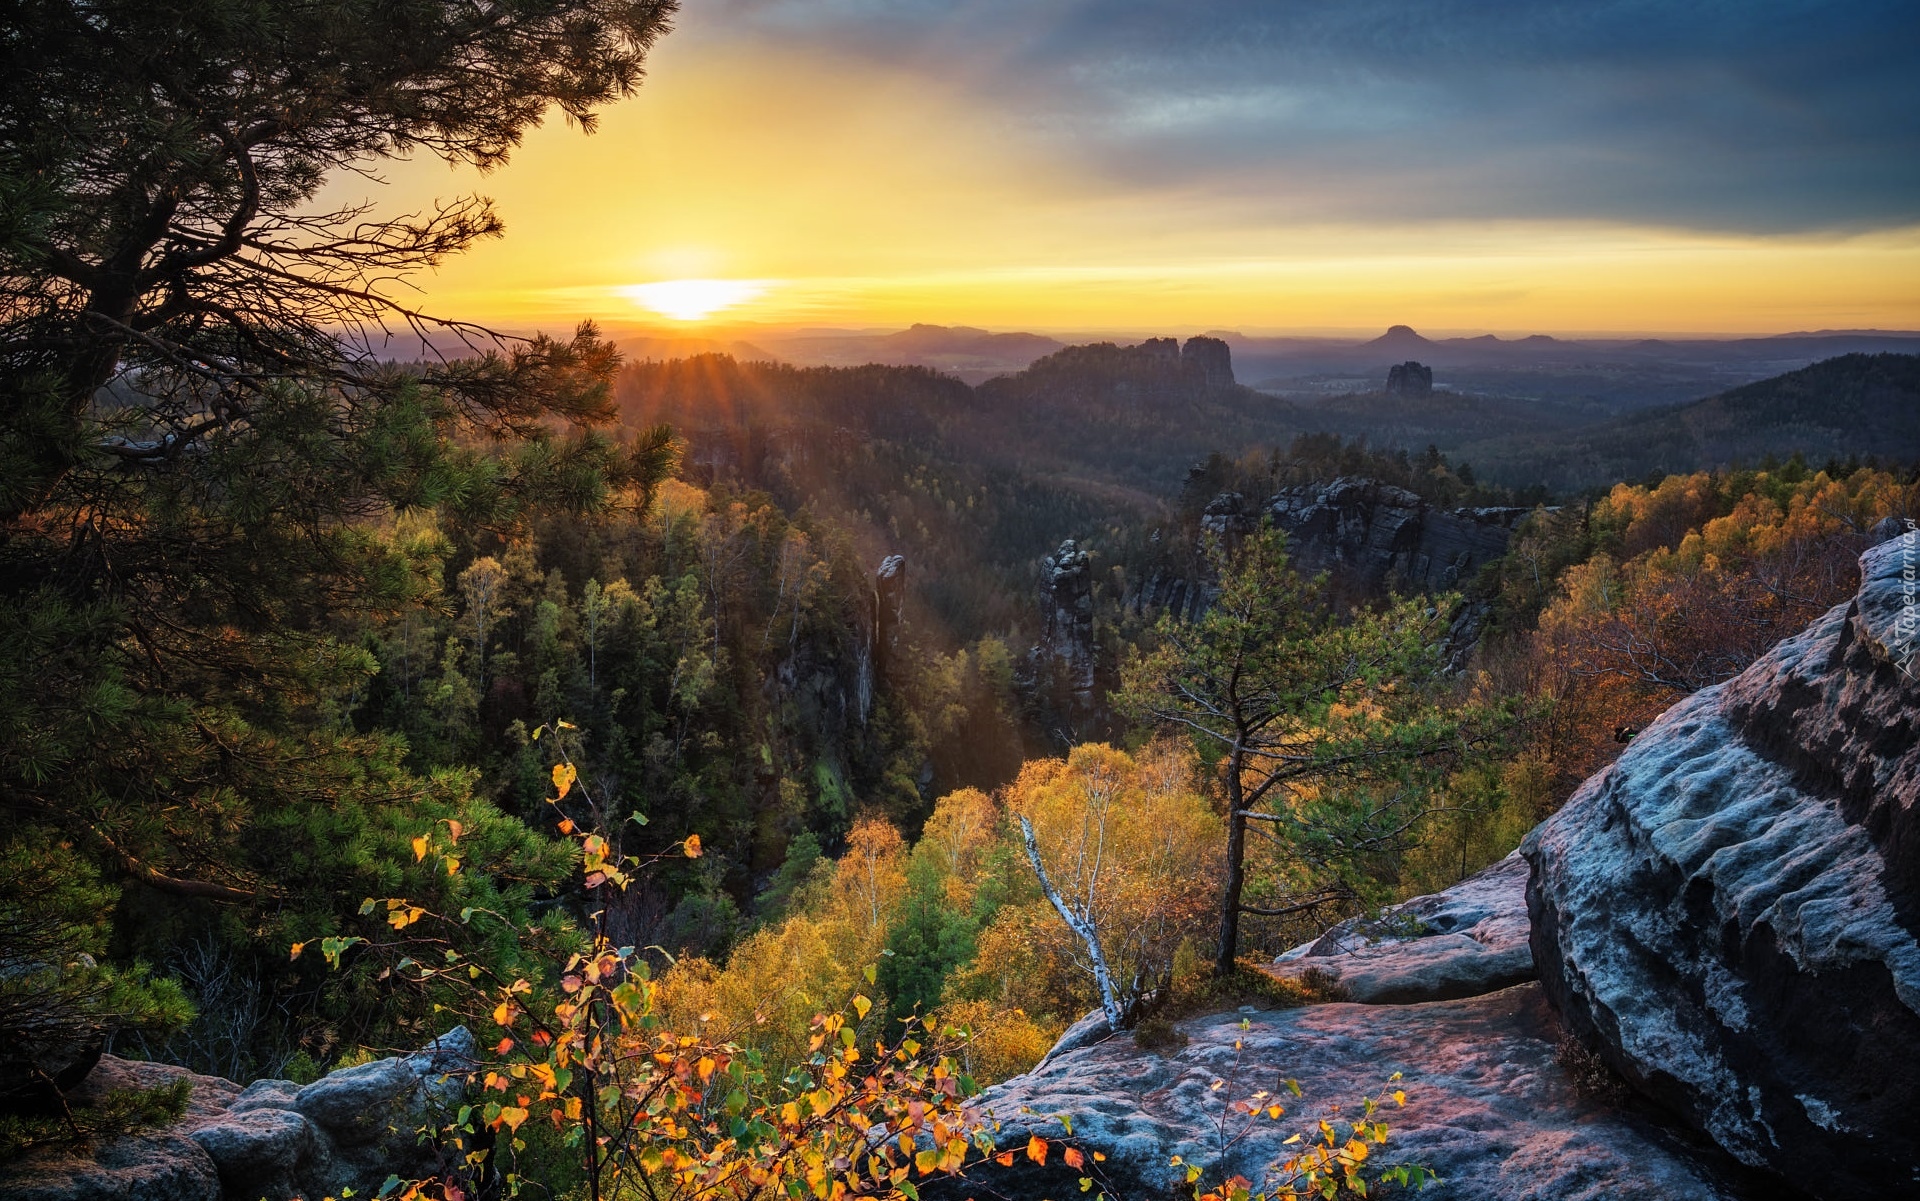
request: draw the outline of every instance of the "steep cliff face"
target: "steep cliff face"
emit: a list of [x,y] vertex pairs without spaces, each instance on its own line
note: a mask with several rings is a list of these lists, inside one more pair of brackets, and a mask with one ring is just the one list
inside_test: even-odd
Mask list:
[[1640,1089],[1679,1111],[1743,1161],[1787,1172],[1825,1199],[1913,1196],[1920,1188],[1920,1071],[1920,704],[1920,534],[1908,533],[1863,555],[1861,592],[1734,678],[1676,704],[1527,841],[1532,942],[1543,985],[1572,1028]]
[[1404,363],[1395,365],[1389,369],[1385,390],[1389,394],[1416,398],[1431,397],[1433,390],[1433,369],[1411,359]]
[[1092,590],[1089,557],[1072,539],[1065,540],[1054,554],[1042,559],[1039,594],[1041,629],[1039,641],[1028,656],[1037,683],[1066,691],[1081,706],[1091,704],[1095,666]]
[[[1504,554],[1515,528],[1533,510],[1519,507],[1439,509],[1407,490],[1363,477],[1342,477],[1330,483],[1291,487],[1258,504],[1237,492],[1223,492],[1207,503],[1198,521],[1200,535],[1232,541],[1255,529],[1264,516],[1289,535],[1289,552],[1295,565],[1305,572],[1328,571],[1339,585],[1377,595],[1389,589],[1431,593],[1461,589],[1481,567]],[[1124,600],[1136,615],[1170,614],[1176,619],[1197,620],[1211,604],[1217,581],[1182,568],[1163,566],[1151,572]],[[1454,668],[1464,666],[1478,637],[1488,606],[1469,599],[1454,615],[1445,642]]]
[[1181,349],[1181,359],[1195,368],[1209,387],[1232,387],[1236,382],[1231,363],[1231,353],[1229,345],[1221,339],[1205,336],[1196,336],[1189,339]]
[[1364,478],[1345,477],[1324,485],[1306,485],[1283,490],[1265,505],[1277,525],[1290,534],[1294,559],[1303,569],[1348,573],[1365,586],[1380,587],[1393,580],[1403,588],[1431,591],[1455,588],[1487,562],[1503,554],[1516,524],[1531,511],[1524,508],[1469,508],[1442,510],[1428,504],[1412,492]]

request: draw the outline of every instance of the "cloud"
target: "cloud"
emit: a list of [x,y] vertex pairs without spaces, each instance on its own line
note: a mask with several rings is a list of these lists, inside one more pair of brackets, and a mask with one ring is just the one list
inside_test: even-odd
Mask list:
[[1920,223],[1920,76],[1910,58],[1920,34],[1920,7],[1907,0],[1837,3],[1808,0],[1701,0],[1697,3],[1419,0],[1191,0],[1179,4],[1113,0],[696,0],[685,15],[686,35],[909,69],[1029,153],[1061,165],[1087,190],[1177,191],[1256,211],[1270,221],[1587,220],[1709,231],[1771,233],[1888,228]]

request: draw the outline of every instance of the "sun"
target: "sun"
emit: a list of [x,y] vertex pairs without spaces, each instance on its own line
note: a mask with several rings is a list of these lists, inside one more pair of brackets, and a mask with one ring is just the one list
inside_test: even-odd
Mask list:
[[628,286],[621,289],[622,294],[655,313],[680,321],[697,321],[719,311],[730,308],[762,295],[767,289],[765,281],[698,278],[661,281]]

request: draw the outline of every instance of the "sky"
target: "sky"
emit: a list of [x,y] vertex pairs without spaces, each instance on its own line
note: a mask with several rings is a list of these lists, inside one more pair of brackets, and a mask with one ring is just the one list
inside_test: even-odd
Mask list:
[[591,137],[555,118],[531,134],[507,166],[485,176],[428,159],[383,166],[381,189],[349,176],[329,198],[369,197],[391,212],[474,190],[495,199],[507,235],[412,281],[435,312],[466,319],[560,329],[583,317],[709,335],[772,326],[898,328],[916,321],[1050,332],[1374,332],[1400,322],[1430,333],[1763,333],[1818,329],[1920,329],[1920,4],[1883,2],[1381,0],[686,0],[674,31],[657,46],[640,93],[607,109]]

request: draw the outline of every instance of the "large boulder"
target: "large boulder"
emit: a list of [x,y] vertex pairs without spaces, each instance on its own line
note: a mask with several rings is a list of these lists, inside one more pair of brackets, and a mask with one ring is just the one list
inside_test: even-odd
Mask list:
[[[1443,1180],[1418,1194],[1428,1201],[1707,1201],[1753,1197],[1722,1152],[1586,1090],[1563,1064],[1561,1029],[1536,983],[1461,1001],[1387,1007],[1340,1003],[1291,1010],[1219,1014],[1177,1024],[1188,1041],[1173,1054],[1147,1053],[1126,1036],[1087,1041],[982,1094],[982,1108],[999,1122],[998,1146],[1022,1150],[1032,1135],[1102,1153],[1106,1159],[1086,1163],[1107,1197],[1177,1196],[1182,1170],[1168,1163],[1173,1155],[1207,1168],[1210,1183],[1234,1172],[1255,1180],[1292,1151],[1283,1140],[1314,1125],[1336,1103],[1349,1121],[1360,1098],[1390,1087],[1406,1090],[1407,1105],[1381,1113],[1391,1132],[1380,1162],[1421,1164]],[[1078,1176],[1054,1153],[1044,1169],[1018,1154],[1009,1168],[977,1164],[964,1178],[922,1182],[920,1193],[930,1201],[978,1196],[1079,1197]],[[1298,1081],[1304,1097],[1282,1097],[1289,1111],[1277,1121],[1228,1114],[1226,1105],[1287,1079]]]
[[291,1196],[323,1186],[329,1175],[324,1136],[305,1115],[282,1109],[263,1108],[229,1115],[192,1131],[189,1136],[216,1165],[224,1192],[230,1196],[272,1197]]
[[1920,617],[1920,535],[1910,532],[1864,554],[1860,592],[1727,683],[1703,690],[1671,708],[1527,840],[1534,953],[1546,991],[1575,1032],[1634,1085],[1682,1114],[1743,1162],[1776,1168],[1822,1199],[1920,1196],[1920,940],[1920,685],[1914,680]]
[[305,1087],[283,1080],[260,1080],[246,1087],[172,1066],[119,1059],[109,1055],[69,1097],[70,1104],[87,1106],[115,1089],[154,1088],[184,1077],[194,1086],[182,1119],[165,1129],[102,1140],[95,1148],[52,1147],[0,1168],[0,1197],[32,1201],[286,1201],[290,1198],[374,1194],[390,1174],[417,1178],[444,1171],[463,1152],[421,1135],[444,1121],[462,1097],[476,1047],[470,1033],[461,1026],[414,1053],[337,1071]]
[[225,1079],[200,1075],[178,1066],[124,1060],[104,1054],[92,1074],[65,1095],[67,1103],[79,1111],[104,1100],[110,1092],[163,1087],[185,1078],[192,1087],[182,1121],[168,1130],[104,1139],[89,1148],[57,1146],[40,1149],[12,1163],[0,1164],[0,1197],[17,1201],[223,1201],[222,1181],[217,1164],[187,1133],[200,1124],[217,1119],[241,1090]]
[[192,1140],[170,1131],[153,1135],[105,1140],[89,1154],[44,1151],[0,1168],[0,1196],[10,1201],[226,1201],[219,1173],[211,1158]]
[[1489,993],[1531,980],[1535,977],[1526,905],[1527,862],[1515,852],[1449,889],[1390,907],[1377,916],[1351,919],[1333,926],[1319,938],[1282,954],[1266,970],[1277,978],[1298,980],[1312,973],[1337,985],[1350,1001],[1371,1004],[1401,1004],[1465,998]]

